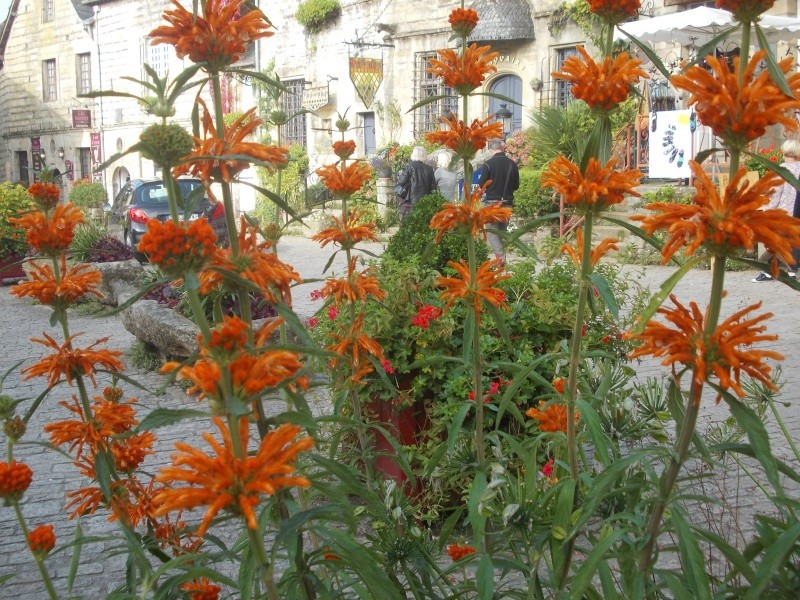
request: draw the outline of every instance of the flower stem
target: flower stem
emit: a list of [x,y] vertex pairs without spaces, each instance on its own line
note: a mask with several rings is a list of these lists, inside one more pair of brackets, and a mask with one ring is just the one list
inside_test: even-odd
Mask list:
[[254,553],[261,568],[261,577],[266,589],[267,598],[270,600],[280,600],[280,596],[274,580],[274,570],[272,564],[268,559],[263,544],[260,539],[257,530],[248,528],[248,536],[251,548]]
[[[237,257],[240,251],[234,214],[232,197],[230,185],[227,181],[220,181],[222,191],[225,214],[226,224],[230,246],[233,257]],[[216,132],[219,139],[224,140],[225,130],[224,115],[222,111],[220,73],[212,73],[210,78],[212,82]]]
[[[57,593],[44,563],[44,559],[32,552],[33,557],[36,563],[49,596],[53,600],[58,600],[59,597]],[[27,546],[27,541],[29,532],[23,515],[19,506],[19,502],[15,501],[13,503],[14,509]]]

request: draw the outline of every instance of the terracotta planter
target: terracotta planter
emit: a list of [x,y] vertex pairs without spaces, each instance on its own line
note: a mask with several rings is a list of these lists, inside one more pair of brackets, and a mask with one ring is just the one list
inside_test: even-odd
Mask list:
[[23,266],[24,263],[19,263],[24,258],[20,256],[14,256],[12,257],[0,258],[0,283],[3,283],[7,279],[18,279],[26,276]]

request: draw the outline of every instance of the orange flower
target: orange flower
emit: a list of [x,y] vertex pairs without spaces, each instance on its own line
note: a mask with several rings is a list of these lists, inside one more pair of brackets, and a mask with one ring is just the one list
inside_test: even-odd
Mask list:
[[455,50],[449,49],[436,50],[440,59],[429,59],[430,67],[426,70],[429,74],[442,78],[446,86],[453,88],[459,95],[466,96],[483,84],[486,75],[497,70],[496,66],[492,62],[499,56],[499,52],[491,52],[491,46],[479,46],[475,42],[464,49],[463,56]]
[[448,554],[454,562],[477,552],[475,548],[467,545],[451,544],[447,547]]
[[206,63],[208,71],[217,72],[240,59],[245,52],[247,45],[254,40],[271,36],[270,24],[260,10],[252,9],[242,16],[240,12],[241,1],[231,0],[206,0],[203,4],[203,15],[196,15],[183,8],[177,1],[173,0],[176,9],[164,12],[163,17],[170,25],[163,25],[150,32],[151,44],[169,44],[174,46],[179,59],[188,56],[193,63]]
[[334,355],[329,364],[330,369],[335,369],[337,365],[347,360],[346,365],[350,370],[350,380],[356,384],[367,374],[373,371],[373,367],[364,355],[372,355],[377,361],[382,363],[385,359],[381,345],[374,339],[363,333],[364,313],[359,313],[345,334],[332,333],[331,337],[339,341],[325,348]]
[[19,298],[26,297],[33,297],[43,304],[53,306],[64,306],[71,303],[87,294],[91,294],[99,298],[104,296],[94,288],[102,282],[102,274],[83,263],[67,268],[66,256],[62,253],[59,277],[60,281],[56,281],[52,266],[35,262],[30,263],[31,270],[26,281],[22,281],[11,289],[11,293]]
[[[566,404],[560,402],[547,405],[546,401],[539,401],[539,408],[530,408],[526,413],[526,415],[538,421],[538,427],[541,432],[566,432],[567,428],[567,419]],[[579,415],[576,411],[575,418],[575,422],[579,421]]]
[[17,462],[13,460],[10,463],[6,462],[0,462],[0,498],[15,501],[19,500],[31,484],[33,475],[32,471],[26,464]]
[[49,385],[53,386],[64,377],[70,385],[74,377],[81,374],[87,375],[95,386],[96,384],[94,377],[97,368],[121,372],[124,368],[119,358],[123,352],[108,350],[92,350],[96,345],[106,342],[109,338],[103,338],[86,348],[82,349],[72,349],[71,342],[76,336],[70,336],[63,345],[59,345],[56,340],[43,332],[45,339],[32,338],[33,341],[56,350],[55,354],[43,357],[38,362],[22,371],[25,375],[24,380],[39,376],[47,376]]
[[333,143],[333,148],[334,154],[338,157],[343,160],[347,159],[355,153],[356,147],[356,143],[350,139],[346,141],[337,141]]
[[490,223],[507,222],[511,217],[512,209],[504,206],[500,203],[487,204],[480,201],[483,192],[483,188],[478,188],[471,192],[462,204],[444,204],[442,209],[433,216],[429,226],[437,231],[435,241],[439,242],[446,232],[464,226],[472,236],[482,235],[486,239],[486,225]]
[[172,174],[176,177],[189,173],[201,179],[207,186],[219,180],[230,182],[234,180],[240,172],[249,167],[251,162],[271,170],[286,164],[288,160],[288,150],[283,147],[245,141],[263,122],[255,116],[255,108],[250,109],[229,125],[225,125],[222,135],[218,134],[213,119],[201,98],[198,103],[203,106],[203,136],[194,138],[195,148],[184,160],[184,164],[175,167]]
[[448,20],[453,31],[460,36],[466,38],[478,24],[479,19],[478,14],[475,10],[458,7],[453,10],[450,14]]
[[321,292],[324,297],[334,297],[337,304],[341,303],[343,298],[350,302],[360,301],[365,302],[369,296],[373,296],[376,300],[383,300],[386,296],[386,292],[381,289],[378,279],[373,275],[374,269],[370,268],[360,272],[356,272],[355,268],[358,257],[352,256],[348,268],[348,277],[339,279],[335,278],[328,278]]
[[[687,102],[689,106],[693,105],[701,122],[712,129],[715,135],[721,138],[729,148],[744,149],[753,140],[762,136],[770,125],[780,124],[792,132],[798,128],[793,114],[800,106],[800,101],[795,98],[800,92],[800,74],[792,74],[788,79],[788,84],[795,97],[786,96],[774,82],[768,70],[764,68],[756,78],[755,73],[765,56],[765,52],[761,50],[753,55],[743,74],[743,86],[739,88],[738,71],[741,67],[738,58],[734,58],[734,71],[730,71],[727,62],[710,55],[705,59],[712,71],[695,64],[682,75],[674,75],[670,80],[677,88],[686,90],[691,94]],[[778,64],[785,75],[793,68],[794,58],[788,57]]]
[[257,529],[258,525],[254,507],[258,504],[260,495],[271,495],[283,488],[294,486],[306,487],[310,484],[304,476],[290,476],[294,469],[292,463],[300,452],[310,449],[315,441],[309,437],[296,439],[301,428],[285,423],[264,437],[256,454],[252,455],[248,452],[249,424],[247,417],[239,418],[238,434],[243,457],[235,455],[231,434],[221,417],[214,417],[213,421],[223,437],[222,445],[209,433],[204,433],[203,437],[213,450],[215,457],[183,443],[175,443],[177,453],[173,455],[173,466],[163,468],[156,477],[156,481],[170,485],[187,484],[183,486],[164,489],[156,493],[153,499],[156,515],[163,515],[172,511],[192,509],[201,506],[209,507],[197,531],[198,536],[204,535],[213,519],[220,510],[226,509],[243,516],[249,529]]
[[622,202],[626,195],[641,196],[635,189],[643,175],[637,170],[619,172],[612,170],[617,161],[612,157],[603,168],[595,157],[590,158],[584,175],[581,172],[579,166],[560,155],[550,163],[541,178],[541,187],[552,188],[563,196],[566,202],[575,206],[584,211],[602,210],[609,206]]
[[371,167],[366,163],[362,161],[357,161],[344,166],[328,165],[318,168],[315,172],[328,190],[330,190],[335,197],[346,197],[360,190],[366,182],[370,179],[372,171]]
[[577,46],[577,51],[581,54],[582,59],[577,56],[569,56],[562,66],[562,71],[552,73],[553,78],[570,82],[573,96],[587,103],[590,107],[605,112],[612,111],[622,102],[628,98],[631,87],[636,85],[640,79],[646,79],[650,76],[639,67],[641,61],[633,58],[626,52],[621,52],[613,60],[606,56],[601,64],[596,63],[585,50],[583,46]]
[[560,394],[564,394],[565,385],[565,381],[563,377],[557,377],[552,382],[554,389]]
[[756,21],[759,16],[773,6],[775,0],[716,0],[716,7],[727,10],[732,13],[738,21],[751,23]]
[[[207,294],[225,283],[233,289],[240,289],[242,279],[252,282],[268,302],[276,303],[279,297],[284,299],[287,304],[291,304],[291,282],[301,283],[302,279],[292,266],[281,261],[270,249],[272,245],[270,242],[259,241],[258,229],[248,224],[242,216],[239,229],[238,238],[240,253],[235,259],[230,248],[215,248],[209,263],[200,275],[200,293]],[[278,296],[274,295],[273,290],[278,290]]]
[[495,286],[500,282],[511,277],[504,269],[501,261],[495,258],[486,261],[478,267],[474,281],[471,280],[468,264],[463,261],[455,262],[451,261],[447,264],[458,272],[459,277],[451,277],[437,276],[436,285],[445,289],[440,292],[440,297],[446,301],[445,312],[449,309],[456,300],[463,298],[467,303],[471,303],[476,315],[481,315],[483,300],[498,308],[508,309],[505,300],[505,292]]
[[613,24],[620,23],[632,17],[636,16],[640,7],[640,0],[588,0],[591,12],[604,18],[609,22]]
[[54,256],[68,249],[74,236],[75,227],[84,222],[83,211],[71,203],[57,205],[49,215],[38,211],[27,213],[19,217],[9,218],[9,223],[25,230],[28,243],[37,251],[43,254]]
[[324,247],[329,243],[333,243],[337,244],[344,249],[351,249],[359,243],[363,241],[378,241],[375,224],[371,222],[360,224],[358,223],[364,213],[358,210],[351,210],[348,216],[346,222],[337,217],[333,217],[334,225],[319,232],[311,237],[311,239],[318,242]]
[[783,356],[775,351],[754,349],[752,345],[762,342],[772,342],[778,339],[777,335],[763,333],[767,328],[761,323],[771,317],[771,312],[749,318],[750,313],[760,308],[761,302],[744,308],[723,321],[707,340],[704,334],[705,320],[696,303],[691,302],[689,310],[679,302],[674,295],[669,295],[676,309],[661,307],[658,311],[674,328],[652,319],[647,324],[642,334],[634,337],[644,343],[630,354],[631,358],[647,355],[664,358],[661,364],[668,366],[678,362],[693,370],[693,384],[701,386],[713,372],[719,380],[719,386],[724,389],[733,389],[741,398],[746,394],[739,381],[742,371],[772,390],[778,390],[770,378],[771,368],[763,360],[767,359],[782,360]]
[[632,218],[641,221],[643,230],[649,235],[663,228],[669,236],[662,250],[663,262],[667,263],[677,250],[685,245],[687,255],[691,255],[702,245],[714,256],[733,255],[739,248],[752,249],[759,242],[764,244],[769,251],[788,263],[793,265],[792,247],[800,247],[800,220],[787,216],[784,211],[776,209],[759,210],[768,203],[772,191],[782,180],[771,171],[750,186],[745,178],[746,172],[742,166],[726,187],[724,197],[720,197],[717,186],[713,184],[698,163],[691,160],[690,164],[695,180],[696,191],[689,205],[654,203],[645,207],[657,214],[650,216],[636,216]]
[[474,157],[477,151],[485,147],[489,139],[503,138],[503,124],[495,120],[494,115],[482,120],[476,119],[468,126],[454,114],[448,117],[440,117],[440,121],[446,126],[441,130],[433,131],[425,134],[426,141],[435,144],[440,144],[454,151],[459,158],[468,160]]
[[[574,247],[568,243],[564,243],[561,247],[561,252],[567,254],[578,268],[581,266],[583,254],[583,235],[582,228],[576,228],[576,238]],[[605,238],[592,250],[590,258],[590,263],[593,268],[599,262],[602,257],[610,251],[617,251],[619,240],[612,238]]]
[[[110,481],[110,501],[98,485],[92,485],[69,492],[65,495],[69,500],[64,510],[74,509],[69,515],[70,519],[95,513],[99,508],[104,507],[110,510],[107,519],[110,523],[118,520],[126,522],[133,527],[146,520],[153,522],[151,497],[153,492],[152,484],[146,489],[137,477],[131,476]],[[93,464],[82,464],[80,470],[88,478],[96,480]]]
[[42,524],[29,531],[27,537],[28,545],[32,553],[39,556],[44,557],[55,547],[56,541],[56,537],[54,533],[54,526],[50,524],[46,525]]
[[184,583],[180,586],[181,590],[185,592],[189,595],[190,600],[217,600],[219,596],[219,592],[222,590],[221,586],[211,583],[207,577],[201,577],[198,579]]
[[28,187],[27,191],[43,212],[54,207],[58,202],[60,195],[60,189],[53,184],[40,182],[36,182]]
[[190,222],[176,223],[170,219],[162,223],[156,219],[150,219],[147,224],[147,231],[142,237],[137,250],[147,255],[150,262],[158,266],[167,274],[181,276],[188,271],[196,271],[202,268],[214,251],[217,237],[213,229],[204,217]]

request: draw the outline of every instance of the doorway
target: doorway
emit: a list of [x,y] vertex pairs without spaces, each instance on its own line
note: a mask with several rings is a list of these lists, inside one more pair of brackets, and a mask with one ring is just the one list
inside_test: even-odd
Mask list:
[[[504,75],[491,82],[489,91],[512,99],[517,103],[521,103],[522,99],[522,79],[515,75]],[[507,109],[512,112],[512,125],[510,133],[521,129],[522,125],[522,108],[521,104],[517,104],[509,103],[494,97],[489,97],[489,104],[488,115],[494,115],[501,108],[501,104],[505,105]]]
[[369,156],[374,155],[376,151],[375,118],[374,112],[360,113],[362,121],[363,133],[364,155]]

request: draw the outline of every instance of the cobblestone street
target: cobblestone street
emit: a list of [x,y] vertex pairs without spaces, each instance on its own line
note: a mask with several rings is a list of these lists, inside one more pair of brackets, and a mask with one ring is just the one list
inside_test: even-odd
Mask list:
[[[31,421],[24,444],[15,448],[15,458],[28,464],[34,472],[34,479],[22,505],[23,514],[31,526],[43,523],[54,523],[58,542],[56,551],[47,561],[59,590],[64,591],[72,551],[67,546],[75,528],[75,521],[68,521],[64,506],[65,493],[83,485],[67,456],[44,449],[43,425],[50,420],[64,418],[67,413],[57,402],[70,396],[74,390],[63,384],[51,392]],[[798,370],[800,322],[793,314],[800,304],[798,292],[776,282],[752,283],[753,271],[728,273],[724,314],[728,315],[754,302],[763,301],[763,310],[775,313],[768,323],[769,331],[781,335],[774,348],[784,354],[783,373],[785,384],[782,397],[784,417],[794,437],[800,432],[800,416],[797,409],[800,381]],[[9,285],[0,288],[0,374],[22,361],[26,366],[41,356],[43,347],[30,341],[31,337],[41,337],[43,331],[49,331],[50,309],[11,297]],[[0,598],[38,599],[45,596],[39,574],[25,546],[12,509],[0,507],[0,577],[14,573],[15,577],[0,589]],[[102,540],[85,546],[73,594],[88,599],[104,598],[122,578],[125,557],[108,555],[111,542]],[[79,334],[78,343],[83,345],[108,337],[107,347],[124,351],[128,375],[152,391],[162,385],[162,378],[156,374],[139,372],[130,366],[129,353],[135,339],[121,327],[117,317],[86,317],[70,312],[70,329]],[[279,247],[281,258],[292,264],[305,279],[322,278],[322,269],[330,253],[305,238],[283,238]],[[184,420],[181,424],[158,429],[158,453],[145,464],[152,471],[167,461],[175,441],[188,439],[197,432],[207,430],[207,425]],[[142,413],[157,407],[193,407],[197,404],[177,387],[169,387],[163,395],[143,392],[125,384],[126,395],[139,397]],[[708,271],[691,271],[675,290],[683,304],[695,299],[704,308],[709,291],[710,275]],[[3,392],[16,397],[34,398],[44,390],[42,379],[23,381],[17,368],[4,383]],[[632,278],[654,289],[674,270],[666,267],[625,267]],[[320,304],[309,299],[309,291],[320,287],[319,283],[307,283],[295,289],[295,311],[306,320]],[[102,516],[82,518],[80,522],[84,536],[101,536],[117,529]],[[729,415],[724,405],[716,406],[710,397],[704,404],[700,422],[701,430]],[[768,425],[777,457],[790,461],[789,450],[771,421]],[[743,488],[738,491],[743,516],[759,508],[752,495]],[[661,374],[663,369],[651,361],[639,366],[640,377]],[[338,256],[334,268],[342,268],[344,257]],[[59,329],[51,334],[60,341]],[[31,402],[22,404],[23,413]]]

